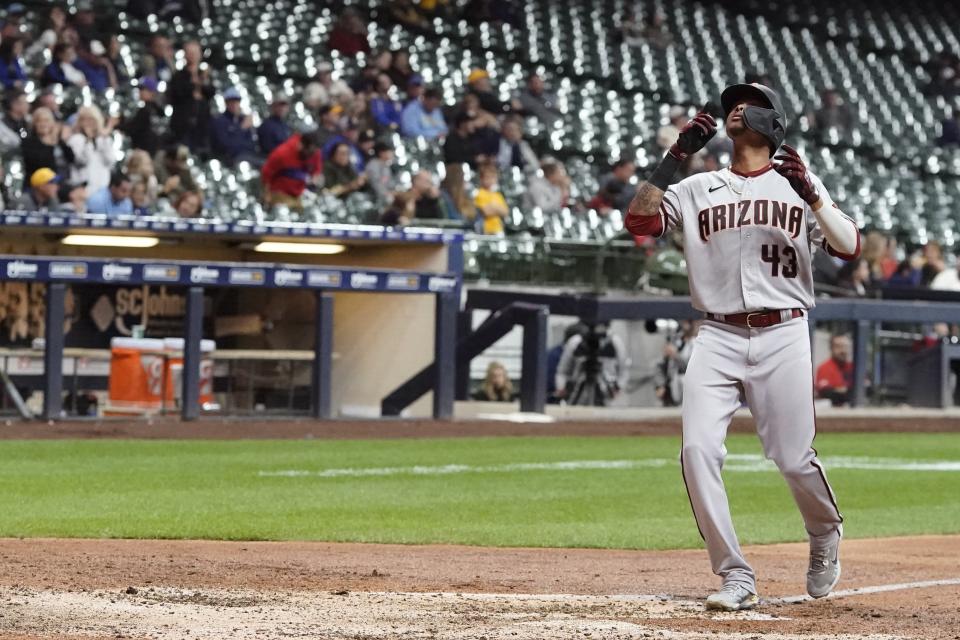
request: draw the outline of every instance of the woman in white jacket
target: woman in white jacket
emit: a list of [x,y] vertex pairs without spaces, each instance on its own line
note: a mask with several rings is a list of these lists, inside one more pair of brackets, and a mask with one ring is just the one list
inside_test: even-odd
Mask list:
[[95,106],[85,106],[78,110],[75,126],[75,132],[69,137],[67,142],[74,154],[70,178],[72,183],[87,182],[87,193],[93,193],[109,184],[110,176],[116,157],[112,136],[113,122],[105,124],[101,111]]

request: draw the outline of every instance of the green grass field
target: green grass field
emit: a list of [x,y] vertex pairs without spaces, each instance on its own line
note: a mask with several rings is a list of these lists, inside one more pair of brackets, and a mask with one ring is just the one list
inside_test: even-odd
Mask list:
[[[287,539],[411,543],[461,543],[478,545],[643,548],[680,548],[700,545],[676,462],[679,442],[675,437],[599,438],[502,438],[354,441],[1,441],[0,452],[0,536],[250,539]],[[846,518],[845,533],[853,537],[960,532],[960,434],[823,434],[816,441]],[[727,443],[732,456],[725,476],[740,537],[746,543],[804,540],[803,525],[780,475],[759,463],[759,444],[754,436],[732,436]]]

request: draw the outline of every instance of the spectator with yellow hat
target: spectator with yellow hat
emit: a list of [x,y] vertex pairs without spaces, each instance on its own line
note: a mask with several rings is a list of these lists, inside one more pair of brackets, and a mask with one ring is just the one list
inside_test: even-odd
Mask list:
[[29,189],[25,189],[20,197],[11,204],[11,208],[26,211],[47,212],[59,210],[58,193],[60,178],[53,170],[47,167],[42,167],[33,172],[29,180]]
[[516,99],[509,101],[502,101],[498,98],[490,80],[489,74],[485,69],[475,68],[469,74],[467,78],[468,92],[477,96],[482,109],[496,115],[513,111],[522,111],[522,106]]
[[341,120],[344,110],[342,106],[338,104],[324,106],[320,110],[320,122],[319,126],[316,130],[315,135],[320,142],[321,148],[331,139],[342,134],[343,130],[341,124]]

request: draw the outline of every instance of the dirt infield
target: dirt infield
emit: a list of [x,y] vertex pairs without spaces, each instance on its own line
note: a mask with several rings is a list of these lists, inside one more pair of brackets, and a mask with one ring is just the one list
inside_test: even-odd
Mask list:
[[[757,569],[763,604],[755,613],[706,614],[701,600],[717,586],[703,550],[654,552],[577,549],[498,549],[471,547],[339,544],[300,542],[0,539],[0,639],[213,638],[261,639],[302,638],[370,640],[403,639],[538,640],[580,638],[627,639],[654,638],[744,640],[767,638],[801,640],[960,639],[960,535],[846,541],[842,549],[844,576],[835,597],[815,602],[803,597],[807,550],[802,544],[749,547],[746,553]],[[668,417],[637,421],[564,421],[548,424],[520,424],[498,421],[263,421],[208,419],[188,424],[175,420],[0,424],[0,438],[330,438],[383,438],[558,435],[615,436],[679,434],[679,419]],[[819,419],[820,431],[957,431],[957,416],[840,416]],[[732,431],[753,431],[750,418],[737,418]]]
[[[9,420],[0,424],[0,439],[116,438],[171,439],[345,439],[534,436],[621,436],[680,435],[680,419],[678,414],[673,416],[627,420],[564,420],[548,423],[520,423],[503,420],[454,420],[450,421],[389,419],[371,420],[261,420],[242,418],[205,418],[195,422],[183,422],[173,417],[144,420],[115,419],[51,422]],[[892,412],[882,417],[873,414],[837,413],[818,417],[817,426],[820,432],[960,432],[960,417],[953,414],[921,414]],[[756,430],[750,416],[736,416],[729,430],[734,433],[751,433]]]
[[[803,594],[806,548],[799,544],[759,546],[746,550],[758,571],[764,606],[752,613],[706,615],[699,601],[716,585],[703,551],[653,552],[299,543],[99,540],[0,540],[0,638],[377,638],[469,638],[486,640],[565,638],[891,638],[956,639],[960,631],[960,536],[845,541],[840,597],[790,604],[778,599]],[[849,590],[894,585],[894,591],[857,593]]]

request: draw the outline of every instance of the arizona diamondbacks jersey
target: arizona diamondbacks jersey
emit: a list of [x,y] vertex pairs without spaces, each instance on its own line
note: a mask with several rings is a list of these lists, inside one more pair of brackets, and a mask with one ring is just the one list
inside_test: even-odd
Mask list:
[[[745,176],[726,168],[718,171],[695,174],[667,188],[659,210],[660,222],[664,233],[675,227],[683,232],[692,304],[698,310],[720,314],[729,314],[766,309],[810,308],[815,305],[811,262],[814,250],[819,247],[834,255],[849,258],[829,247],[811,207],[798,196],[787,180],[769,166]],[[811,173],[811,178],[825,206],[836,207],[820,180]]]

